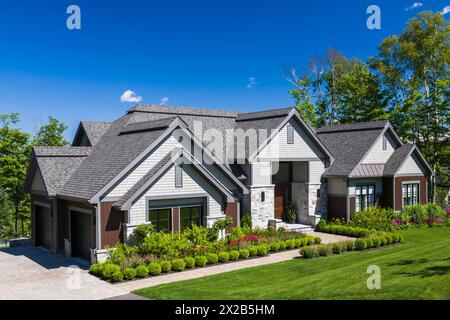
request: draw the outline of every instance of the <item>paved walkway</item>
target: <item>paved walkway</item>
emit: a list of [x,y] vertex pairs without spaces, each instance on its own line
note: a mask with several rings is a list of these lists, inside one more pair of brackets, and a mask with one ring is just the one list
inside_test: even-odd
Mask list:
[[[114,286],[129,292],[140,289],[175,282],[199,278],[237,270],[276,263],[290,260],[300,256],[297,250],[290,250],[263,257],[216,265],[204,268],[195,269],[176,273],[171,273],[164,275],[126,282],[115,284]],[[353,239],[348,237],[315,232],[308,232],[308,235],[321,237],[323,244]]]
[[111,285],[89,274],[86,268],[86,264],[81,261],[61,256],[55,256],[50,254],[42,249],[33,247],[14,248],[0,249],[0,300],[89,300],[104,299],[128,294],[128,292],[122,289]]

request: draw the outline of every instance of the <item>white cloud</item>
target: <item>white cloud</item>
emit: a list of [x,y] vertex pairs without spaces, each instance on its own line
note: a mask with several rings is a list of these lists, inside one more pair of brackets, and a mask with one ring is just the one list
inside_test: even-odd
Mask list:
[[167,105],[167,104],[169,100],[169,98],[167,97],[163,97],[162,99],[161,97],[160,105]]
[[121,96],[120,98],[121,102],[129,102],[138,103],[142,101],[142,97],[141,96],[137,96],[136,93],[130,90],[126,90]]
[[423,6],[423,3],[420,2],[416,2],[414,3],[408,7],[404,9],[406,10],[405,11],[413,10],[415,9]]
[[248,82],[249,83],[245,86],[248,88],[254,88],[258,83],[256,81],[256,77],[249,77]]
[[448,5],[444,7],[441,12],[442,15],[445,15],[450,12],[450,5]]

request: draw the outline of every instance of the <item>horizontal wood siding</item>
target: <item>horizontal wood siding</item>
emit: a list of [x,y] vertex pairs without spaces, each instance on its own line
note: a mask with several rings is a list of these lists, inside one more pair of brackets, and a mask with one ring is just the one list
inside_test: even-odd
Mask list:
[[268,162],[256,162],[252,163],[252,183],[250,183],[254,186],[259,186],[257,185],[265,186],[270,185],[272,182],[272,169],[271,162],[266,161]]
[[399,170],[397,174],[400,175],[409,175],[414,174],[418,176],[423,175],[425,171],[419,163],[416,157],[411,155],[408,158]]
[[321,178],[325,170],[324,164],[320,161],[310,161],[309,164],[309,183],[314,184],[320,184],[321,182]]
[[189,195],[195,197],[196,193],[200,197],[204,197],[207,193],[209,196],[209,200],[207,204],[209,211],[209,215],[212,217],[218,217],[223,216],[222,204],[223,204],[222,194],[203,177],[190,165],[183,165],[183,185],[180,189],[175,187],[175,170],[173,164],[168,171],[148,190],[136,201],[135,201],[130,210],[130,219],[129,223],[132,225],[138,225],[147,222],[146,201],[146,197],[160,197],[164,200],[164,196],[168,196],[172,197],[178,196]]
[[395,150],[395,143],[392,137],[389,133],[385,133],[387,141],[387,146],[386,150],[383,150],[383,137],[381,134],[376,142],[373,147],[366,156],[361,163],[364,164],[383,164],[387,162]]

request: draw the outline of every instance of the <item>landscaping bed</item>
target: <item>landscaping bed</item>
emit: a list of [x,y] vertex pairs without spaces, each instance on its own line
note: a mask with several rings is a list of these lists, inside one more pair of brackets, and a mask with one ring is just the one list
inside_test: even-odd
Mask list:
[[315,244],[320,244],[321,239],[296,232],[288,232],[283,229],[253,229],[249,227],[230,229],[223,239],[217,240],[220,229],[227,226],[222,223],[219,227],[208,229],[201,227],[193,226],[182,233],[170,233],[154,232],[151,225],[143,225],[136,228],[128,244],[120,244],[110,250],[107,262],[93,264],[90,269],[90,273],[104,280],[112,282],[119,282],[125,280],[130,280],[174,272],[180,272],[188,269],[201,268],[217,264],[260,257],[280,251],[297,249]]

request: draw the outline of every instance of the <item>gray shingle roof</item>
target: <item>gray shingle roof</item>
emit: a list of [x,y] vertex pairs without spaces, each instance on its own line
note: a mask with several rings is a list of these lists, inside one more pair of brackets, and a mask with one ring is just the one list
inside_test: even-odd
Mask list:
[[137,192],[144,186],[146,182],[150,180],[157,172],[169,162],[171,161],[173,156],[172,152],[170,152],[165,156],[145,174],[133,187],[129,189],[127,193],[120,198],[119,200],[114,203],[114,206],[119,208],[123,205]]
[[129,110],[129,112],[139,111],[142,112],[148,112],[164,114],[169,114],[197,116],[219,117],[223,118],[226,117],[235,118],[239,112],[235,111],[231,111],[211,109],[197,108],[184,107],[168,106],[164,106],[145,104],[140,104]]
[[103,134],[104,134],[111,124],[110,122],[106,122],[86,121],[82,121],[81,124],[86,133],[91,144],[93,146],[98,143],[98,142]]
[[395,174],[403,163],[408,155],[415,146],[413,145],[415,144],[405,144],[398,148],[397,148],[386,163],[383,174],[385,175],[383,176],[394,176]]
[[46,156],[51,157],[66,156],[83,157],[89,155],[92,149],[91,147],[36,147],[33,149],[36,156],[40,157],[44,157]]
[[176,119],[176,117],[168,117],[170,118],[158,119],[159,120],[146,121],[130,123],[123,128],[120,132],[120,134],[132,133],[148,131],[160,130],[165,129],[169,126],[172,121]]
[[326,171],[324,176],[349,176],[350,174],[362,159],[382,132],[384,128],[379,125],[376,128],[355,130],[354,128],[349,131],[323,130],[317,128],[317,133],[320,140],[331,153],[334,157],[334,161]]
[[316,128],[316,132],[319,133],[329,133],[333,132],[352,131],[370,130],[377,129],[382,129],[390,122],[387,120],[379,120],[381,121],[363,122],[359,123],[339,124],[325,126],[320,128]]

